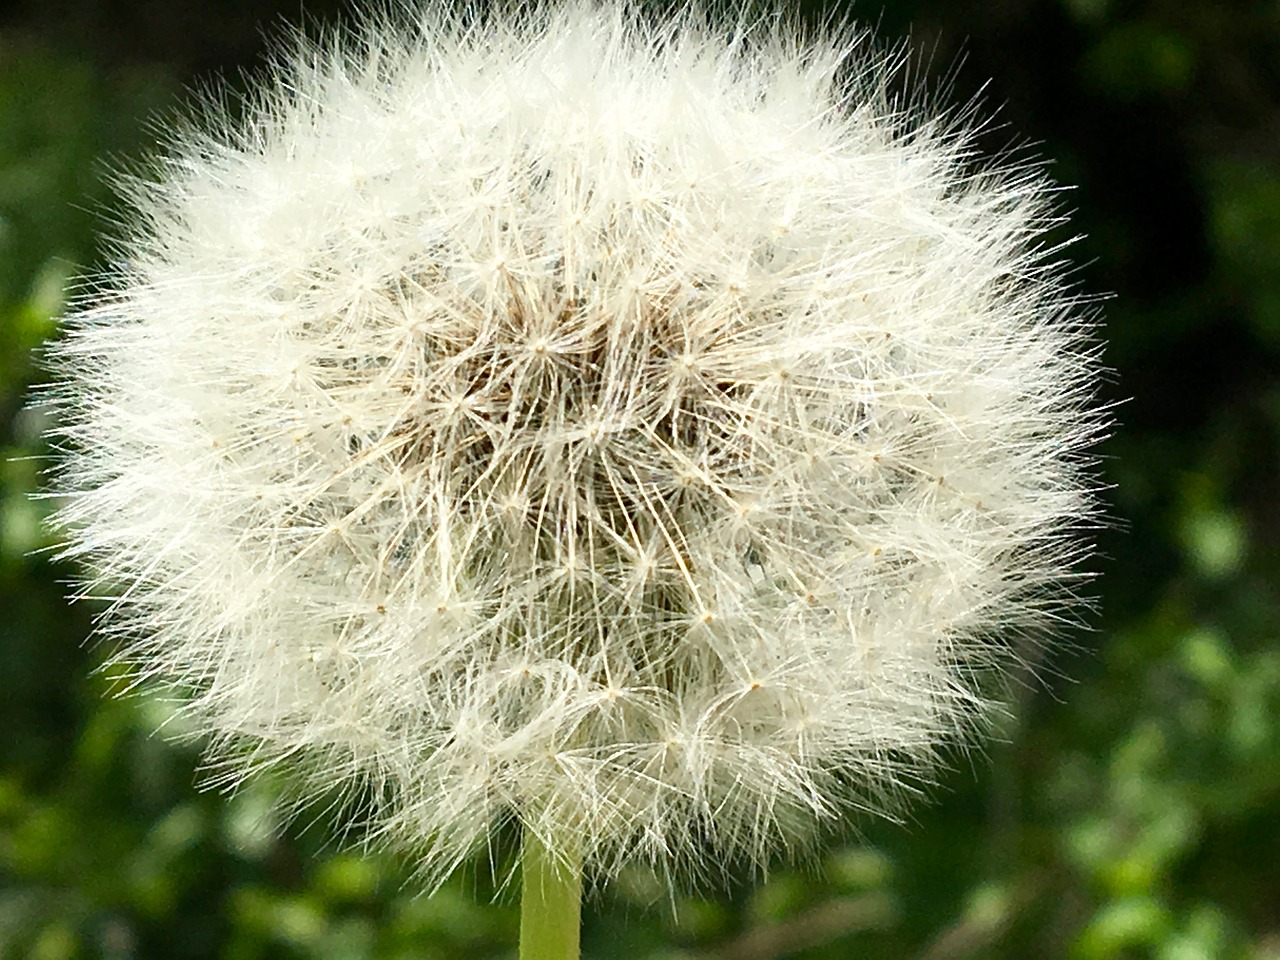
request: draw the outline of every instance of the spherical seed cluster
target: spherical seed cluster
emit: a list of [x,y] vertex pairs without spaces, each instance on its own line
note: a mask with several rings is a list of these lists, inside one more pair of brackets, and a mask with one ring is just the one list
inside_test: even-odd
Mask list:
[[496,25],[428,14],[414,28],[370,29],[338,48],[301,48],[232,128],[178,136],[157,182],[134,185],[136,213],[121,266],[75,317],[57,353],[66,548],[98,571],[83,592],[115,597],[105,628],[123,641],[119,659],[188,693],[187,710],[236,772],[288,760],[320,781],[373,785],[375,824],[419,847],[429,872],[442,877],[499,822],[512,818],[562,852],[570,842],[604,876],[631,857],[685,866],[707,852],[760,859],[852,806],[877,806],[984,708],[982,677],[1003,660],[1007,642],[1062,615],[1078,525],[1091,511],[1083,450],[1100,426],[1089,405],[1096,368],[1084,327],[1039,248],[1049,189],[1033,169],[975,170],[964,131],[896,107],[883,90],[893,65],[859,43],[799,42],[778,25],[708,26],[695,11],[652,23],[624,6],[575,2]]

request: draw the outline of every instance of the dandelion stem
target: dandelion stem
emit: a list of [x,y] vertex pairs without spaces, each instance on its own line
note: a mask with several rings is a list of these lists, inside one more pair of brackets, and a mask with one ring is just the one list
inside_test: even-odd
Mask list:
[[523,840],[522,863],[523,878],[519,960],[578,960],[580,953],[580,908],[582,883],[581,870],[576,862],[567,863],[551,854],[541,840],[532,831],[525,829]]

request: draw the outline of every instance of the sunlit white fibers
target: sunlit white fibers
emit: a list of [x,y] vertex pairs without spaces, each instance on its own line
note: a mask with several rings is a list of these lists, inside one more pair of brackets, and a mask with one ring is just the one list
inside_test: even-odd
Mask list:
[[56,352],[62,530],[91,573],[82,593],[114,597],[103,629],[142,678],[176,686],[229,778],[283,762],[319,788],[343,782],[371,797],[374,827],[417,850],[432,880],[445,876],[501,822],[514,820],[560,851],[569,837],[598,878],[637,858],[668,872],[768,859],[856,807],[887,813],[947,740],[970,730],[1012,648],[1072,613],[1072,567],[1086,549],[1076,534],[1093,510],[1085,450],[1103,423],[1091,400],[1098,371],[1085,320],[1042,244],[1052,190],[1034,167],[979,167],[962,122],[932,118],[887,94],[902,59],[847,37],[800,42],[786,23],[737,16],[711,26],[697,10],[654,21],[621,6],[575,2],[494,23],[434,12],[322,46],[298,44],[236,122],[212,115],[174,138],[155,181],[134,183],[120,266],[89,294]]

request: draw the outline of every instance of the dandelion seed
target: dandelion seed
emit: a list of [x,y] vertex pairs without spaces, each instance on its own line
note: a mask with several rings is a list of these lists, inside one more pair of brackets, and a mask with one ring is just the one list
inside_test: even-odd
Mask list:
[[775,20],[712,27],[694,10],[651,21],[628,5],[575,2],[470,25],[431,6],[413,26],[371,27],[333,47],[298,46],[234,125],[217,116],[173,138],[162,178],[130,185],[135,212],[114,271],[89,293],[55,352],[64,551],[93,570],[80,592],[116,596],[102,627],[142,677],[190,692],[185,707],[232,779],[278,762],[320,782],[376,783],[375,829],[417,851],[430,882],[441,880],[503,821],[518,821],[538,855],[606,879],[635,859],[674,876],[795,849],[852,810],[891,810],[903,784],[928,772],[940,744],[973,730],[1014,637],[1038,637],[1071,610],[1079,528],[1094,512],[1086,451],[1105,421],[1092,402],[1098,369],[1087,321],[1038,239],[1053,221],[1051,188],[1034,166],[975,167],[965,126],[922,116],[886,93],[897,62],[859,37],[800,42]]

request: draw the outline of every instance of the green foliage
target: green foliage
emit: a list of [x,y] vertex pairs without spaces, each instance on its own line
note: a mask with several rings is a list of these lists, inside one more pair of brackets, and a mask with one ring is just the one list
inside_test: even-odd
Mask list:
[[[881,28],[939,37],[935,62],[945,66],[967,36],[970,58],[956,80],[961,94],[993,74],[1009,125],[1038,139],[1060,178],[1073,182],[1082,288],[1112,290],[1105,330],[1122,425],[1104,450],[1114,526],[1101,534],[1098,628],[1015,691],[1002,742],[972,759],[957,753],[953,771],[906,825],[866,822],[803,870],[784,868],[725,897],[667,899],[653,878],[636,871],[588,906],[583,940],[586,957],[691,960],[770,958],[1023,958],[1195,960],[1280,958],[1275,899],[1280,880],[1280,512],[1280,191],[1273,123],[1280,112],[1280,17],[1273,5],[1067,0],[976,5],[921,1],[888,4]],[[431,898],[417,895],[411,864],[342,848],[322,808],[281,831],[273,812],[279,788],[266,780],[231,796],[198,791],[197,745],[154,732],[168,708],[148,696],[111,697],[128,679],[96,673],[86,605],[69,608],[41,526],[39,420],[21,406],[34,373],[32,350],[55,333],[67,278],[102,258],[92,239],[109,219],[110,192],[100,179],[105,156],[147,142],[142,117],[169,105],[179,82],[156,68],[106,71],[87,55],[69,56],[0,33],[0,601],[0,725],[0,958],[189,960],[510,958],[518,924],[513,893],[479,864]]]

